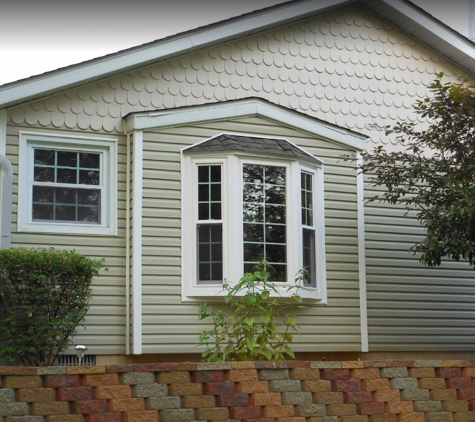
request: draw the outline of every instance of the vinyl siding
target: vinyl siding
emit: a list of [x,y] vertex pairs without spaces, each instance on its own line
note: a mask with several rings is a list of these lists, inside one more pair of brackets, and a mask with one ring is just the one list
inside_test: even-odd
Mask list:
[[[32,131],[31,127],[16,127],[8,126],[7,137],[7,156],[12,163],[14,169],[12,235],[12,247],[40,247],[72,250],[93,258],[105,258],[109,271],[103,271],[93,282],[93,293],[85,322],[86,328],[78,327],[77,334],[73,339],[73,345],[80,344],[88,345],[90,354],[118,354],[125,353],[125,244],[126,154],[125,137],[119,137],[118,154],[118,236],[92,236],[51,234],[17,231],[18,153],[19,131]],[[68,131],[67,135],[84,135],[84,133]],[[55,131],[34,129],[43,133],[58,133]],[[90,135],[104,136],[103,132]],[[68,353],[76,353],[71,347]]]
[[309,151],[325,162],[325,195],[328,295],[328,305],[312,305],[301,313],[300,320],[302,335],[295,338],[295,349],[299,351],[351,351],[360,350],[360,328],[356,207],[356,175],[350,164],[339,161],[342,155],[349,152],[333,144],[259,118],[247,118],[229,121],[179,127],[144,133],[143,292],[143,341],[145,353],[179,351],[188,352],[197,352],[198,335],[206,326],[198,320],[198,304],[181,303],[181,246],[180,169],[180,149],[223,132],[234,132],[259,135],[284,137]]

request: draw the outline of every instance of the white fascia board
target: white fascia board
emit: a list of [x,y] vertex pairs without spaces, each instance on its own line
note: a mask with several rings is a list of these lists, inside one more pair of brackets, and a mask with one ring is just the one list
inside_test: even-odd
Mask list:
[[247,100],[249,101],[223,103],[206,106],[189,107],[179,110],[130,115],[127,120],[126,129],[128,133],[137,130],[142,130],[200,122],[222,120],[250,116],[258,116],[268,118],[275,121],[313,134],[333,142],[341,144],[355,150],[365,150],[365,135],[358,136],[347,132],[343,129],[340,131],[314,119],[264,103],[258,100]]
[[450,44],[453,48],[462,52],[471,58],[475,60],[475,51],[474,47],[429,17],[421,13],[406,3],[399,0],[383,0],[381,1],[403,14],[418,24],[422,26],[428,31],[442,40],[446,43]]

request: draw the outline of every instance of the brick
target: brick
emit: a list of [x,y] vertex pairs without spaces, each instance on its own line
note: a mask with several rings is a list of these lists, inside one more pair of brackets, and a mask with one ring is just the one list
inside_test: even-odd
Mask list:
[[339,391],[343,392],[356,391],[361,391],[362,389],[362,385],[361,381],[357,379],[352,379],[354,380],[333,380],[332,383],[332,391]]
[[475,411],[475,400],[471,400],[467,402],[469,403],[469,410],[471,411]]
[[86,422],[123,422],[122,415],[122,413],[118,412],[114,412],[116,413],[109,413],[91,414],[86,416],[85,421]]
[[382,378],[401,378],[408,377],[408,371],[406,367],[393,367],[391,368],[381,368],[380,370],[380,374]]
[[404,414],[399,414],[398,417],[397,421],[400,422],[425,422],[425,417],[424,413],[405,413],[407,414],[402,413]]
[[231,368],[231,363],[227,362],[198,362],[197,365],[197,371],[209,371],[226,370],[230,370]]
[[457,394],[456,390],[444,389],[445,390],[440,389],[436,389],[434,390],[430,390],[430,399],[433,400],[441,400],[439,401],[447,400],[452,401],[457,400]]
[[464,366],[465,366],[465,362],[462,360],[445,360],[442,362],[442,366],[445,367],[455,367],[460,368]]
[[474,400],[475,398],[475,389],[469,388],[471,389],[462,389],[456,390],[457,398],[459,400]]
[[314,392],[327,391],[331,391],[331,381],[322,380],[318,381],[304,380],[306,381],[302,381],[301,387],[302,391]]
[[256,362],[248,361],[243,361],[241,362],[231,362],[231,369],[234,370],[256,369]]
[[225,375],[224,371],[197,371],[192,373],[191,378],[191,382],[195,383],[200,382],[198,383],[220,382],[224,382],[225,380]]
[[417,379],[411,378],[393,378],[389,380],[389,384],[391,389],[413,389],[413,390],[418,388],[418,384]]
[[155,377],[153,373],[147,372],[130,372],[128,373],[124,373],[120,374],[120,384],[130,385],[134,385],[155,384]]
[[263,409],[263,416],[266,418],[275,418],[290,417],[294,416],[294,406],[292,405],[274,405],[270,406],[265,406]]
[[389,368],[387,367],[413,367],[414,365],[414,361],[394,360],[384,360],[382,361],[366,361],[365,364],[366,367]]
[[458,378],[462,377],[462,372],[461,368],[436,368],[436,377],[441,378]]
[[372,393],[369,391],[350,391],[344,393],[344,402],[347,403],[367,403],[372,402]]
[[0,376],[13,375],[37,375],[37,368],[33,367],[11,366],[0,366]]
[[40,376],[22,376],[10,375],[3,377],[2,383],[2,388],[12,389],[27,388],[42,388],[42,381]]
[[297,405],[305,403],[312,403],[312,393],[310,392],[283,392],[282,395],[282,404],[289,405]]
[[320,378],[320,370],[318,369],[304,368],[295,368],[291,370],[290,371],[290,379],[297,380],[319,380]]
[[386,403],[386,412],[389,413],[410,413],[414,412],[413,402],[411,401],[401,401],[399,402],[390,402]]
[[145,404],[143,398],[131,398],[127,399],[109,399],[109,412],[123,412],[138,411],[145,410]]
[[269,392],[269,385],[268,381],[245,381],[241,382],[236,383],[236,392],[240,394],[244,394],[261,393]]
[[107,400],[89,400],[87,401],[78,401],[71,403],[71,413],[86,414],[104,413],[108,411],[108,404]]
[[348,369],[365,368],[365,362],[363,361],[342,361],[341,364],[341,368],[344,369]]
[[0,403],[0,414],[4,416],[21,416],[28,415],[28,410],[29,408],[27,403]]
[[165,409],[160,412],[160,422],[191,422],[195,420],[194,411],[193,409]]
[[261,380],[285,380],[290,378],[288,369],[263,369],[258,371],[258,379]]
[[154,410],[150,410],[146,411],[136,411],[124,413],[123,418],[123,422],[158,422],[159,419],[158,415],[158,411]]
[[195,419],[197,420],[210,421],[225,420],[229,418],[229,409],[225,407],[218,407],[214,408],[200,408],[195,411]]
[[426,420],[426,422],[453,422],[453,417],[451,412],[429,412],[425,414]]
[[165,396],[168,394],[168,386],[165,384],[153,384],[149,385],[136,385],[132,387],[132,397],[136,398],[139,397]]
[[198,364],[194,363],[173,362],[169,364],[170,366],[170,371],[185,371],[192,372],[197,370],[197,365]]
[[352,369],[351,372],[351,378],[363,380],[361,379],[376,379],[381,378],[380,374],[380,370],[377,368],[365,368],[361,369]]
[[30,406],[30,415],[41,415],[45,416],[52,415],[65,415],[70,413],[70,408],[69,403],[65,402],[46,402],[42,403],[32,403]]
[[350,370],[348,369],[324,369],[321,375],[321,379],[326,380],[339,380],[350,379]]
[[442,404],[440,401],[436,401],[424,400],[422,401],[414,401],[414,411],[419,412],[437,412],[442,411]]
[[362,386],[363,390],[369,391],[384,390],[389,390],[389,380],[385,378],[381,378],[383,379],[371,379],[363,380],[362,382]]
[[218,395],[225,395],[234,394],[235,392],[236,383],[232,382],[211,382],[203,384],[203,388],[202,392],[203,394]]
[[467,367],[462,369],[462,376],[464,377],[471,378],[475,378],[475,367]]
[[208,395],[202,395],[200,396],[186,396],[182,398],[182,408],[208,408],[215,407],[215,397]]
[[329,404],[327,407],[327,415],[332,416],[340,416],[355,415],[356,413],[356,405],[354,404]]
[[95,388],[94,397],[96,399],[126,399],[132,397],[132,388],[128,385],[112,385],[110,386],[99,386]]
[[301,381],[297,380],[271,380],[273,381],[269,381],[269,390],[272,392],[276,392],[297,391],[301,391]]
[[56,388],[77,387],[81,387],[81,379],[79,375],[48,375],[43,378],[43,388]]
[[318,392],[314,394],[314,403],[321,404],[340,404],[344,403],[344,399],[343,394],[342,392]]
[[408,376],[410,377],[419,378],[435,378],[435,369],[433,368],[410,368],[408,372]]
[[45,422],[83,422],[84,420],[84,416],[82,415],[76,414],[74,415],[55,415],[47,416],[45,420]]
[[310,368],[326,369],[339,369],[343,368],[341,362],[333,361],[313,361],[315,362],[311,362]]
[[153,363],[149,364],[135,364],[134,367],[134,371],[132,372],[154,372],[169,371],[170,369],[170,364],[168,363]]
[[445,380],[446,388],[451,389],[468,389],[472,388],[472,380],[469,378],[465,378],[461,377],[463,378],[450,378]]
[[258,374],[256,369],[244,369],[236,370],[232,369],[226,373],[226,380],[229,381],[258,381]]
[[181,396],[202,395],[203,385],[199,383],[192,383],[182,384],[170,384],[168,387],[168,394],[172,396]]
[[304,403],[299,405],[295,406],[295,415],[298,417],[304,417],[306,418],[320,416],[325,416],[326,414],[326,405],[322,404]]
[[82,384],[85,386],[90,386],[94,387],[98,386],[115,385],[119,385],[119,374],[115,373],[108,373],[106,374],[102,374],[86,375],[83,377]]
[[56,401],[69,401],[92,400],[94,397],[94,387],[72,387],[70,388],[58,388],[56,391]]
[[105,369],[105,373],[116,373],[133,372],[134,370],[134,365],[132,364],[123,364],[121,365],[106,365]]
[[[250,396],[250,405],[253,406],[281,405],[282,404],[281,393],[257,393]],[[283,403],[286,404],[291,404],[289,403]],[[282,394],[287,394],[286,392]]]
[[456,412],[454,415],[454,422],[471,422],[475,421],[475,412],[466,411],[464,412]]
[[355,415],[353,416],[344,416],[341,418],[342,422],[368,422],[368,417],[363,415]]
[[378,402],[384,402],[399,401],[400,399],[400,391],[396,390],[378,390],[373,392],[373,401]]
[[156,383],[175,384],[185,384],[191,382],[191,377],[189,372],[185,371],[171,371],[169,372],[161,372],[157,374],[156,379]]
[[274,419],[277,421],[275,422],[306,422],[306,418],[300,417],[283,417],[281,418]]
[[430,398],[429,390],[422,389],[410,390],[405,389],[401,391],[401,399],[404,400],[411,400],[415,401],[418,400],[420,401],[429,400]]
[[105,366],[99,366],[93,365],[95,366],[75,366],[67,367],[66,370],[66,374],[70,375],[74,375],[95,374],[105,373]]
[[357,410],[358,414],[365,415],[369,415],[384,414],[385,412],[385,403],[381,402],[380,403],[376,403],[372,402],[374,403],[359,403],[357,406]]
[[173,397],[151,397],[146,399],[146,409],[150,410],[154,409],[158,410],[169,409],[177,409],[181,408],[181,397],[171,396]]
[[0,417],[0,422],[44,422],[44,417],[42,416],[8,416],[4,419],[1,415]]
[[274,418],[258,418],[252,419],[253,418],[249,419],[244,419],[244,422],[276,422],[276,419]]
[[468,401],[462,400],[459,400],[455,401],[446,401],[442,402],[442,411],[455,412],[468,412],[469,410],[469,406]]
[[443,365],[443,361],[441,360],[415,360],[414,363],[414,367],[430,367],[435,368],[444,366]]
[[397,422],[397,419],[398,415],[394,414],[384,414],[380,415],[370,415],[368,421],[371,422]]
[[441,378],[422,378],[418,380],[418,384],[419,388],[424,389],[431,389],[429,390],[438,389],[445,389],[445,379]]
[[37,368],[37,372],[36,375],[41,375],[39,376],[46,375],[63,375],[67,373],[66,367],[54,366],[52,367],[41,367]]
[[[0,391],[0,403],[8,403],[15,402],[15,390],[13,389],[1,388]],[[17,400],[20,401],[27,401],[25,400]],[[19,390],[17,391],[21,391],[23,390]]]
[[253,406],[246,406],[244,407],[231,407],[229,413],[230,419],[253,419],[262,417],[263,412],[261,407]]
[[224,395],[216,397],[216,407],[241,407],[249,405],[249,395],[245,394],[235,394],[231,395]]

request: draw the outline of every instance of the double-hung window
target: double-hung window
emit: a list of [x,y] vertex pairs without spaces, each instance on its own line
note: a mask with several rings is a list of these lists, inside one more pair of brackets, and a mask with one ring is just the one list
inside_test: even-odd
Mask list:
[[22,133],[20,137],[19,203],[18,226],[19,231],[28,231],[62,233],[105,234],[116,234],[116,141],[108,139],[97,139]]
[[182,300],[196,300],[200,297],[213,297],[222,294],[221,283],[225,280],[232,283],[238,281],[243,273],[253,271],[263,258],[272,266],[271,279],[277,283],[284,297],[299,270],[304,269],[302,296],[326,301],[325,274],[323,191],[323,170],[321,161],[288,141],[225,134],[183,150],[182,155]]

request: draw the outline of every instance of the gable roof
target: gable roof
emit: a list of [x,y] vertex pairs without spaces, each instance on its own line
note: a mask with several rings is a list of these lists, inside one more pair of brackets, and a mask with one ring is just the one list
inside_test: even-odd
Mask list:
[[463,36],[442,23],[407,0],[297,0],[274,6],[190,31],[179,34],[119,52],[36,76],[0,86],[0,109],[12,105],[17,104],[120,73],[152,63],[237,38],[264,31],[268,29],[304,19],[308,17],[351,5],[361,5],[385,20],[400,28],[414,38],[420,41],[451,60],[470,73],[475,74],[475,44]]

